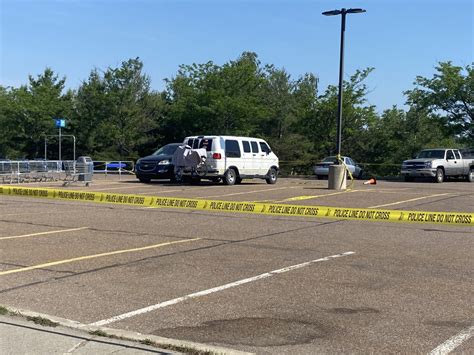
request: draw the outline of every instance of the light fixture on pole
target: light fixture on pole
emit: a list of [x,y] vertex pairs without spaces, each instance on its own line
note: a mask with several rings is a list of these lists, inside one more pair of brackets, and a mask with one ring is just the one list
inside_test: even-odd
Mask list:
[[340,53],[339,78],[338,110],[337,127],[336,154],[340,157],[341,149],[341,142],[342,120],[342,110],[343,88],[343,80],[344,58],[344,38],[345,30],[346,14],[357,13],[362,13],[367,11],[360,8],[353,8],[347,9],[343,8],[340,10],[334,10],[321,13],[326,16],[342,15],[341,28]]
[[[362,13],[367,11],[360,8],[353,8],[347,9],[343,8],[339,10],[332,10],[321,13],[326,16],[342,15],[341,24],[340,56],[339,75],[339,82],[338,105],[337,127],[336,144],[336,153],[338,160],[337,164],[340,164],[339,161],[341,157],[342,116],[343,87],[344,54],[344,39],[345,29],[346,15],[354,13]],[[329,183],[331,189],[331,185],[338,187],[343,185],[343,189],[345,189],[345,172],[343,169],[341,173],[336,173],[336,181],[341,177],[344,179],[343,183],[336,182],[332,185],[329,177],[328,179]]]

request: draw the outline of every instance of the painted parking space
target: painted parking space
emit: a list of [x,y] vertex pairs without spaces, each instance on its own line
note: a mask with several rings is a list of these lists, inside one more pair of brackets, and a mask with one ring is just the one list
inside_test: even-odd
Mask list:
[[[410,224],[388,224],[320,219],[316,220],[279,215],[247,215],[163,208],[145,209],[134,206],[82,203],[66,201],[27,199],[17,196],[0,196],[0,237],[17,237],[0,241],[2,252],[2,270],[24,270],[1,276],[0,304],[55,315],[89,324],[145,309],[149,311],[111,322],[110,326],[174,338],[214,344],[257,353],[278,351],[296,353],[372,352],[388,347],[395,352],[412,353],[427,353],[469,328],[468,321],[473,318],[471,305],[472,281],[467,272],[474,267],[470,251],[473,247],[472,228]],[[313,199],[292,200],[284,203],[309,203],[348,206],[369,206],[399,202],[393,208],[416,206],[420,209],[471,211],[470,196],[457,184],[433,185],[421,188],[418,184],[378,184],[375,189],[333,195],[318,183],[299,184],[285,181],[286,184],[261,187],[283,189],[264,192],[261,196],[275,201],[302,196],[323,195]],[[202,184],[198,186],[184,185],[180,196],[241,193],[226,198],[235,201],[255,195],[257,184],[229,187]],[[294,266],[340,254],[351,250],[353,255],[291,269]],[[148,185],[144,192],[178,189],[170,184]],[[455,347],[469,352],[474,345],[468,338]],[[172,241],[196,239],[195,241],[153,248],[152,246]],[[113,184],[114,192],[125,182]],[[70,260],[55,266],[47,263]],[[289,272],[271,273],[289,267]],[[237,284],[242,280],[255,279],[255,281]],[[10,214],[12,205],[19,214]],[[33,236],[25,235],[66,230]],[[21,215],[21,205],[29,212]],[[426,302],[425,294],[430,294],[430,302]],[[74,185],[71,189],[88,190]]]
[[[132,176],[117,177],[111,176],[106,180],[100,180],[88,187],[78,184],[67,187],[76,190],[121,193],[139,195],[152,195],[185,198],[213,199],[260,202],[317,204],[361,208],[380,205],[395,206],[409,200],[418,198],[423,199],[443,194],[461,197],[470,191],[469,184],[461,182],[440,184],[422,183],[388,183],[383,181],[376,185],[363,185],[363,181],[355,181],[351,188],[344,191],[327,190],[327,181],[296,179],[280,179],[276,185],[267,185],[264,181],[256,180],[244,180],[243,184],[228,187],[223,185],[203,181],[202,183],[194,185],[184,184],[174,184],[167,181],[159,181],[146,184],[140,183]],[[63,188],[57,183],[44,185],[36,184],[40,186],[55,188]],[[33,186],[30,184],[22,184],[22,186]],[[349,193],[354,195],[349,197]]]
[[[0,186],[0,194],[10,196],[28,197],[83,202],[141,206],[148,208],[152,207],[159,208],[178,208],[211,211],[258,214],[281,215],[321,218],[334,218],[341,219],[373,221],[377,222],[382,221],[395,223],[416,223],[449,224],[463,226],[474,226],[474,213],[468,212],[408,210],[396,210],[355,207],[345,207],[353,204],[346,198],[343,205],[291,205],[242,201],[223,201],[207,199],[215,197],[243,195],[249,193],[259,193],[263,191],[247,191],[235,192],[224,195],[207,195],[206,199],[192,198],[163,197],[150,195],[144,196],[119,193],[105,193],[94,191],[85,192],[76,190],[31,188]],[[299,186],[288,186],[290,187],[267,188],[266,192],[271,192],[297,188]],[[387,206],[422,199],[422,197],[408,200],[376,206]],[[346,196],[353,192],[358,192],[358,190],[344,191]],[[428,197],[446,196],[447,194],[436,194]],[[358,198],[357,202],[367,200]],[[335,196],[332,192],[329,196]]]
[[134,248],[131,249],[117,250],[96,254],[79,256],[77,257],[66,259],[51,261],[45,263],[34,265],[18,268],[11,269],[4,271],[0,271],[0,276],[9,275],[33,270],[42,269],[48,268],[53,266],[67,264],[92,259],[112,256],[126,253],[130,253],[159,248],[175,244],[182,243],[190,242],[199,240],[201,238],[195,238],[193,239],[189,239],[163,243]]
[[25,234],[12,236],[8,236],[0,237],[0,240],[16,239],[20,238],[33,237],[50,235],[55,234],[71,232],[81,230],[87,229],[89,227],[78,227],[80,228],[63,229],[50,231]]

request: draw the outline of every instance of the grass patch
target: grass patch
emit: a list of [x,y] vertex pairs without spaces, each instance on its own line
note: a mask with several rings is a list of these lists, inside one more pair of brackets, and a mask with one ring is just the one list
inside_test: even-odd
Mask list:
[[[181,346],[176,346],[167,344],[163,344],[157,343],[149,339],[143,339],[145,340],[140,340],[139,343],[145,345],[154,347],[167,350],[175,351],[186,354],[193,355],[217,355],[215,352],[198,350],[197,349]],[[119,339],[126,340],[128,339],[121,338]],[[110,336],[114,338],[116,337],[112,336]]]
[[191,348],[182,347],[178,346],[160,346],[160,348],[163,348],[169,350],[180,352],[187,354],[194,355],[216,355],[216,353],[208,351],[203,351]]
[[54,327],[58,326],[58,323],[52,321],[48,319],[37,316],[34,317],[28,316],[25,318],[29,321],[31,321],[38,325]]
[[150,345],[150,346],[154,345],[154,342],[149,339],[146,339],[138,341],[142,344],[146,345]]
[[[145,345],[150,345],[158,348],[163,349],[180,352],[181,353],[192,355],[217,355],[215,352],[198,350],[197,349],[181,346],[177,346],[165,344],[162,344],[151,342],[150,343]],[[145,339],[146,342],[149,339]]]
[[[193,348],[182,346],[177,346],[166,344],[157,343],[149,339],[138,340],[138,343],[145,345],[167,350],[175,351],[191,355],[218,355],[217,353],[210,351],[206,351],[198,350]],[[90,331],[89,334],[99,336],[128,341],[134,341],[124,337],[122,337],[109,334],[101,330],[97,330],[93,331]]]
[[[163,349],[180,352],[185,354],[194,355],[218,355],[217,353],[210,351],[204,351],[195,349],[190,347],[169,345],[170,344],[163,344],[157,343],[149,339],[145,339],[138,342],[144,345],[151,346]],[[27,320],[43,326],[55,327],[60,324],[45,318],[37,316],[26,316]],[[88,332],[91,335],[111,338],[125,340],[130,341],[130,339],[110,335],[100,329]],[[20,316],[25,317],[25,316],[20,313],[16,313],[9,311],[6,307],[0,306],[0,315],[9,315]]]
[[95,331],[90,331],[89,334],[92,335],[104,337],[109,337],[109,335],[105,332],[101,330],[93,330]]

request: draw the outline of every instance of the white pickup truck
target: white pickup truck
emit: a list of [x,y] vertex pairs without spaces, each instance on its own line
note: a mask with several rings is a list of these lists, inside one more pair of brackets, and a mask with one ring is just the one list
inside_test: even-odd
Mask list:
[[401,169],[401,173],[405,181],[412,181],[417,177],[427,177],[434,178],[435,182],[440,183],[444,181],[449,177],[466,177],[469,182],[474,182],[474,151],[468,149],[461,151],[457,149],[427,149],[420,152],[415,159],[407,160],[403,162]]

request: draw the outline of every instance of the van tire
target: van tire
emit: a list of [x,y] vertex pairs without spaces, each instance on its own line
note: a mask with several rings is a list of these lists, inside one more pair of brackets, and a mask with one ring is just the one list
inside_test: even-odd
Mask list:
[[231,168],[230,168],[224,173],[223,182],[226,185],[234,185],[236,182],[238,177],[236,172],[235,169]]
[[278,174],[277,170],[274,168],[270,168],[270,169],[267,174],[267,178],[265,179],[268,185],[269,184],[274,184],[277,182]]

